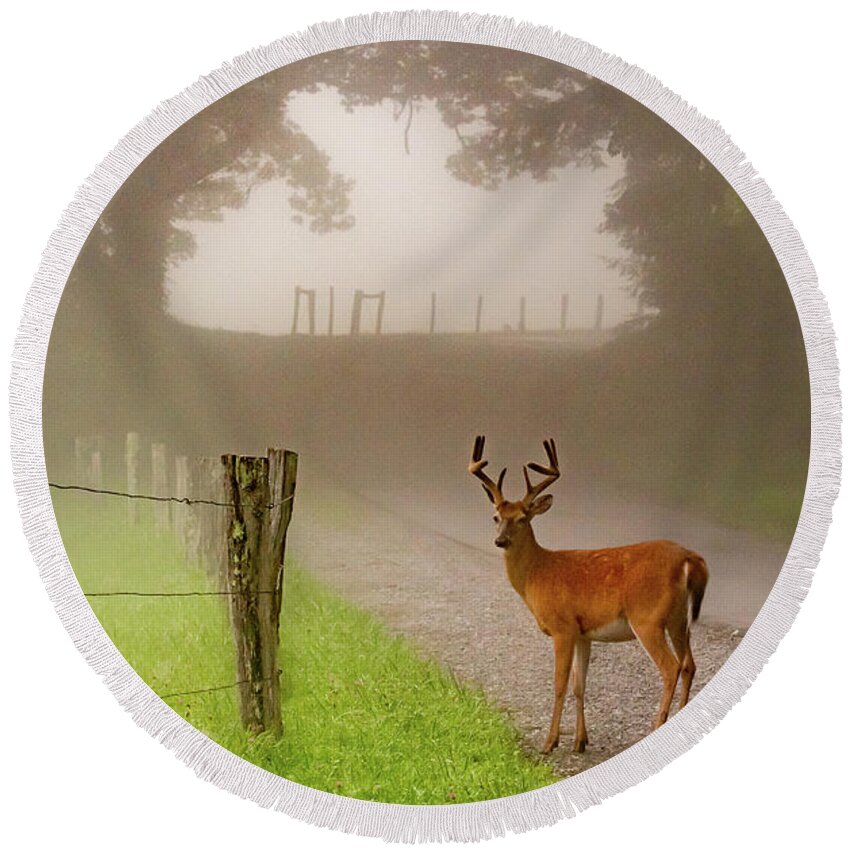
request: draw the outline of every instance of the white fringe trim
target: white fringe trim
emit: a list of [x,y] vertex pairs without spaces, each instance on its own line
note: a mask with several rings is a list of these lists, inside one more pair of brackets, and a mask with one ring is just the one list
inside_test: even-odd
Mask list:
[[[470,841],[544,826],[573,815],[647,778],[695,744],[740,699],[789,628],[807,591],[828,529],[840,479],[840,400],[834,330],[813,268],[799,235],[762,179],[723,130],[645,72],[586,43],[552,30],[502,17],[430,11],[409,11],[358,16],[317,25],[236,58],[164,103],[123,138],[78,191],[50,239],[26,301],[14,349],[10,396],[13,470],[24,530],[50,598],[74,643],[136,722],[168,747],[203,778],[235,794],[313,824],[394,841]],[[525,51],[580,69],[633,96],[686,137],[718,168],[751,210],[776,253],[797,306],[805,340],[811,384],[812,428],[809,476],[799,526],[780,575],[762,610],[734,653],[691,703],[661,728],[627,750],[582,773],[533,792],[485,802],[437,806],[418,806],[363,802],[305,787],[260,769],[211,741],[164,704],[125,661],[103,630],[82,593],[62,545],[47,483],[41,425],[43,375],[51,327],[66,280],[91,228],[124,180],[163,139],[209,104],[259,76],[306,57],[348,46],[399,39],[471,42]]]

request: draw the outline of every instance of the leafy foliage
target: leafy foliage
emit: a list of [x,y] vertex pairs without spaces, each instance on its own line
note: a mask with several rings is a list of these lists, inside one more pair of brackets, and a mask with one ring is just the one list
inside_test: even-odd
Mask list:
[[[191,237],[179,221],[219,219],[224,209],[243,207],[255,184],[281,178],[292,188],[291,203],[297,218],[319,232],[353,226],[347,203],[353,181],[331,171],[329,161],[287,114],[287,104],[294,94],[332,87],[347,110],[389,101],[405,121],[405,144],[418,106],[433,101],[445,123],[458,134],[458,149],[446,159],[447,170],[460,180],[491,190],[522,174],[548,181],[566,166],[601,168],[615,157],[625,160],[626,172],[605,212],[604,229],[615,235],[632,256],[624,268],[631,286],[649,307],[674,317],[711,321],[712,304],[742,293],[731,277],[761,288],[767,276],[774,288],[784,288],[784,280],[757,226],[728,184],[691,144],[645,107],[610,86],[564,65],[517,50],[444,42],[394,41],[343,49],[303,60],[257,79],[211,105],[172,134],[139,166],[106,210],[83,253],[71,292],[117,285],[134,306],[162,310],[164,277],[169,264],[188,257],[193,249]],[[757,282],[748,267],[754,257],[760,269]]]

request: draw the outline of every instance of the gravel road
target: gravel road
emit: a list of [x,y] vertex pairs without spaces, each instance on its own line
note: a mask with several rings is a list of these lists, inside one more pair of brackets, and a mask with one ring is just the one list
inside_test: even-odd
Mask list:
[[[393,632],[403,635],[415,645],[422,656],[432,658],[454,672],[459,681],[479,684],[490,700],[512,718],[529,753],[540,751],[551,715],[553,663],[551,641],[538,630],[530,613],[508,583],[499,552],[483,550],[392,512],[371,500],[356,500],[356,505],[342,505],[334,515],[311,500],[309,491],[299,496],[298,519],[290,529],[288,550],[300,565],[358,605],[371,612]],[[574,710],[570,699],[565,708],[560,746],[547,760],[559,774],[571,775],[605,760],[649,733],[660,694],[660,677],[637,641],[610,645],[593,643],[585,705],[590,744],[583,755],[571,753]],[[701,621],[694,625],[692,643],[697,669],[692,694],[696,693],[717,671],[737,645],[741,630],[733,625]],[[708,600],[714,589],[709,582]]]

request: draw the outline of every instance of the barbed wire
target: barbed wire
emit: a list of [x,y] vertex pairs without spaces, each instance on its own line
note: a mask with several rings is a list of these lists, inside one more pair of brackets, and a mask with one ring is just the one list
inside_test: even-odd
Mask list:
[[[259,679],[251,680],[246,679],[230,684],[188,691],[165,694],[157,694],[163,700],[184,696],[194,695],[213,692],[230,689],[246,684],[252,684],[270,681],[276,677],[272,676],[268,676]],[[278,668],[276,676],[281,676],[283,671]]]
[[[85,593],[86,598],[125,597],[159,598],[176,597],[217,597],[253,594],[258,595],[278,594],[278,590],[254,590],[246,589],[233,591],[193,591],[159,592],[124,591],[95,592]],[[193,499],[186,497],[156,496],[144,494],[132,494],[113,490],[101,489],[80,485],[73,485],[48,482],[49,487],[57,490],[82,492],[158,502],[170,502],[189,505],[196,504],[205,504],[223,507],[236,507],[234,504],[207,499]],[[214,692],[235,688],[245,684],[253,684],[270,681],[274,676],[268,676],[260,679],[245,679],[229,684],[158,695],[163,700]],[[265,506],[270,510],[294,500],[294,493],[275,503]],[[282,671],[277,669],[277,676],[282,675]]]
[[[54,489],[66,491],[78,491],[96,494],[112,495],[132,499],[162,502],[172,502],[189,505],[194,504],[205,504],[224,507],[236,507],[236,504],[204,499],[193,499],[186,497],[158,496],[143,494],[131,494],[112,490],[100,489],[79,485],[71,485],[48,482],[49,486]],[[294,493],[275,503],[265,506],[269,511],[294,499]]]
[[177,597],[232,596],[253,594],[260,595],[272,595],[278,592],[274,590],[247,590],[223,591],[211,591],[159,592],[148,592],[126,591],[83,593],[87,598],[110,597]]

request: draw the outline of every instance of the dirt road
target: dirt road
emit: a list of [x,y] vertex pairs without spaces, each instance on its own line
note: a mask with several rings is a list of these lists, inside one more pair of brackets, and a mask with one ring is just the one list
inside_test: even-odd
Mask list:
[[[704,622],[747,628],[753,621],[774,584],[787,554],[788,544],[771,540],[751,532],[722,525],[674,507],[632,500],[613,490],[602,492],[597,485],[583,487],[562,480],[551,511],[534,523],[539,543],[550,548],[598,548],[654,539],[672,539],[700,553],[708,563],[711,579],[702,614]],[[415,489],[366,492],[370,499],[416,524],[427,527],[488,554],[494,553],[491,516],[492,512],[483,494],[471,480],[469,494],[447,487],[429,487],[428,482],[418,482]]]
[[[297,509],[299,519],[290,530],[289,550],[298,563],[414,643],[423,656],[433,658],[454,672],[459,680],[479,684],[493,703],[505,710],[519,729],[528,752],[537,751],[545,738],[551,711],[553,659],[550,640],[540,633],[526,607],[507,582],[499,552],[471,545],[491,532],[486,503],[473,526],[468,509],[442,503],[440,512],[446,537],[423,522],[422,505],[441,504],[421,495],[379,495],[394,506],[392,513],[370,499],[339,502],[333,516],[312,500],[308,486]],[[661,688],[658,673],[637,642],[611,645],[594,644],[588,679],[586,710],[590,744],[585,755],[571,754],[572,706],[567,704],[562,727],[562,744],[549,759],[558,772],[569,775],[596,764],[634,743],[650,730]],[[693,647],[698,669],[694,685],[694,694],[714,675],[739,642],[735,626],[747,625],[769,576],[771,544],[761,553],[753,539],[750,544],[763,558],[762,566],[748,577],[745,594],[735,579],[737,561],[724,562],[723,552],[743,541],[715,529],[716,550],[697,542],[687,541],[706,555],[712,575],[707,598],[709,617],[694,626]],[[726,625],[719,618],[730,611],[741,621]],[[580,530],[584,521],[579,514],[572,528]],[[741,556],[747,563],[753,554],[746,549]],[[584,538],[580,545],[594,545],[593,539]]]

